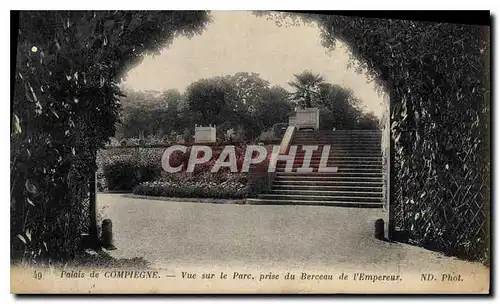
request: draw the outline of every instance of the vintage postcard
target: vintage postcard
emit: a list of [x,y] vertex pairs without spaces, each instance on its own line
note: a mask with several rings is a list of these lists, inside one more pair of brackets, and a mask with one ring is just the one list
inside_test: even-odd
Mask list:
[[490,293],[491,237],[490,12],[447,14],[440,20],[382,15],[378,17],[345,12],[203,11],[11,11],[13,53],[10,150],[11,292],[17,294],[223,294],[332,294],[461,293],[484,294]]

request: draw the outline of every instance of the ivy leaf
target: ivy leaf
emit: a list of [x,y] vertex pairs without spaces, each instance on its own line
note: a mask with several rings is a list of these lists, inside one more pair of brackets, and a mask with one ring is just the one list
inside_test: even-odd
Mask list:
[[394,141],[395,143],[399,142],[399,141],[401,134],[400,132],[395,138]]
[[56,113],[54,109],[51,109],[52,114],[57,118],[59,119],[59,115]]
[[28,198],[27,198],[26,197],[26,202],[31,205],[34,206],[36,205],[32,202],[32,200]]
[[28,192],[33,194],[37,194],[39,190],[38,187],[38,183],[36,181],[29,179],[25,181],[25,187]]
[[27,244],[27,241],[26,240],[22,235],[18,234],[17,237],[25,244]]
[[21,134],[22,133],[22,129],[20,123],[20,121],[17,115],[15,114],[14,113],[13,122],[13,130],[15,135]]

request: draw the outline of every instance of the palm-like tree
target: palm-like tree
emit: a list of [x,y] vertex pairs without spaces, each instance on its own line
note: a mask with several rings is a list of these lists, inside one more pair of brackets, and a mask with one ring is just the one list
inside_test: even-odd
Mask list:
[[308,70],[306,70],[300,74],[294,74],[296,80],[287,83],[295,89],[295,91],[292,95],[292,99],[296,101],[300,107],[312,107],[312,102],[317,98],[319,91],[320,86],[325,82],[324,78],[319,74],[315,74]]

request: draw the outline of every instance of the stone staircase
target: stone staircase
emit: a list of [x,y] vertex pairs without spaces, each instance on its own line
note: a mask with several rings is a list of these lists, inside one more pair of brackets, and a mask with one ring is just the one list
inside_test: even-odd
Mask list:
[[[382,208],[383,204],[382,199],[383,192],[382,171],[382,158],[380,146],[381,138],[381,132],[377,130],[340,130],[336,131],[295,131],[290,144],[298,146],[292,172],[285,172],[286,161],[278,161],[276,167],[276,175],[270,190],[264,194],[259,194],[257,198],[247,200],[252,204],[282,204],[305,205],[320,205],[375,208]],[[313,152],[310,165],[314,171],[309,173],[297,172],[297,168],[301,167],[305,151],[300,148],[304,145],[318,145],[318,149]],[[328,167],[338,167],[338,172],[318,172],[322,151],[325,144],[331,146],[327,164]]]

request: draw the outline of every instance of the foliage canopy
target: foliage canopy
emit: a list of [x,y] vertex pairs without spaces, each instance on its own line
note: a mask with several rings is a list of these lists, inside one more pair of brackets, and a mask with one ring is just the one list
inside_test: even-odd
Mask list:
[[95,154],[114,134],[120,108],[119,99],[121,93],[117,84],[130,67],[139,63],[143,55],[157,53],[175,37],[181,35],[192,35],[200,32],[209,20],[207,12],[187,11],[182,12],[128,11],[73,11],[27,11],[19,13],[19,24],[11,141],[11,171],[12,257],[27,262],[47,261],[54,262],[66,260],[72,256],[81,240],[82,225],[86,227],[85,216],[88,211],[85,206],[95,166]]

